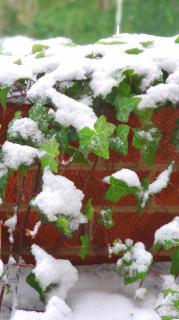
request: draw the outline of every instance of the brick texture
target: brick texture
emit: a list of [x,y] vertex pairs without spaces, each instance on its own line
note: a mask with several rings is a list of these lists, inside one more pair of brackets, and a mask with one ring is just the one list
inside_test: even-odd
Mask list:
[[[95,216],[90,228],[91,244],[89,257],[83,261],[76,255],[79,249],[80,239],[80,235],[83,234],[86,228],[80,226],[79,230],[75,233],[73,239],[69,240],[65,238],[51,225],[43,225],[34,241],[24,235],[22,244],[21,253],[22,257],[29,263],[34,262],[30,252],[30,246],[34,242],[46,249],[57,257],[70,258],[72,262],[76,264],[110,262],[114,260],[108,260],[107,248],[107,244],[112,242],[116,238],[126,239],[131,238],[137,241],[143,241],[149,248],[152,244],[155,230],[164,224],[172,220],[179,212],[179,156],[171,142],[171,132],[175,125],[176,120],[179,118],[179,109],[175,109],[171,107],[165,107],[155,112],[153,120],[160,129],[163,135],[161,143],[157,153],[155,161],[151,168],[147,167],[140,157],[140,152],[131,146],[131,135],[130,138],[130,144],[128,156],[122,156],[114,152],[111,153],[110,160],[99,159],[95,169],[92,173],[90,166],[85,165],[73,164],[66,168],[59,168],[59,173],[74,181],[77,187],[85,191],[86,199],[91,197],[96,208]],[[171,177],[171,182],[167,188],[153,198],[141,215],[137,214],[134,197],[127,196],[118,203],[114,204],[104,200],[104,195],[106,186],[101,179],[106,176],[125,167],[136,171],[141,179],[148,175],[152,180],[162,171],[163,171],[171,160],[175,160],[174,170]],[[37,166],[33,166],[29,171],[23,182],[23,190],[18,217],[18,222],[13,250],[13,254],[17,257],[18,253],[20,235],[23,231],[24,221],[28,208],[28,203],[33,195],[32,191],[37,170]],[[13,207],[17,204],[18,198],[18,190],[21,179],[17,173],[10,177],[5,193],[5,202],[0,210],[0,219],[4,221],[13,213]],[[1,130],[0,131],[0,143],[2,144],[6,138],[7,125],[17,110],[23,110],[23,115],[27,115],[28,107],[19,107],[16,105],[8,105],[6,114],[0,113]],[[99,211],[105,205],[110,205],[113,207],[115,226],[109,230],[105,230],[102,226],[98,224]],[[2,231],[3,255],[5,260],[10,250],[7,231],[4,226]],[[26,228],[32,229],[38,220],[38,214],[30,209],[26,223]],[[110,105],[102,105],[102,111],[109,120],[115,123],[114,110]],[[139,126],[139,121],[134,114],[130,119],[129,124],[132,128]],[[157,259],[161,260],[169,258],[165,253],[161,253]],[[96,158],[93,154],[90,158],[93,164]],[[37,191],[40,191],[41,186],[39,181]]]

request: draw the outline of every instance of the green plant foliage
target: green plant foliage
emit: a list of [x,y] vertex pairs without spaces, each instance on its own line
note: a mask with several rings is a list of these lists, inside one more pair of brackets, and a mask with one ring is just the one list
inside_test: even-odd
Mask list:
[[51,123],[52,123],[53,118],[53,114],[54,113],[50,112],[49,108],[43,106],[43,102],[39,101],[30,109],[29,114],[29,118],[30,118],[36,122],[37,122],[39,129],[45,134],[47,134],[49,130],[48,128]]
[[106,207],[102,209],[100,213],[100,217],[98,222],[106,228],[109,229],[113,227],[115,223],[113,217],[113,213],[111,208],[110,207]]
[[95,209],[92,204],[92,199],[89,199],[86,204],[84,210],[84,214],[88,220],[89,221],[91,221],[92,220],[94,215]]
[[105,159],[109,159],[109,138],[111,137],[115,130],[115,126],[112,124],[107,122],[106,118],[104,116],[100,116],[97,120],[94,126],[94,130],[92,130],[88,128],[84,128],[79,132],[80,144],[80,151],[85,154],[92,152],[98,156],[103,158]]
[[40,299],[40,300],[44,302],[45,301],[44,292],[40,284],[36,278],[34,273],[33,272],[29,274],[26,279],[26,282],[39,293]]
[[149,166],[153,164],[154,158],[160,141],[162,136],[161,133],[158,128],[150,126],[148,129],[144,130],[139,128],[135,128],[134,131],[133,140],[132,145],[137,149],[141,151],[142,156],[144,160]]
[[79,255],[82,260],[83,260],[88,256],[90,245],[90,238],[88,234],[86,234],[81,236],[80,235],[81,247],[80,245]]
[[172,275],[177,276],[179,275],[179,249],[178,247],[172,255],[172,262],[170,272]]
[[154,41],[150,40],[148,41],[140,42],[140,43],[144,48],[151,47],[149,46],[153,45]]
[[0,90],[0,102],[4,111],[6,110],[7,96],[10,89],[11,88],[7,86],[5,87],[1,87]]
[[176,127],[173,129],[172,134],[172,142],[175,146],[177,151],[179,151],[179,118],[176,122]]
[[41,145],[40,149],[45,153],[40,159],[41,164],[43,169],[44,169],[47,167],[49,167],[52,172],[57,173],[58,169],[58,157],[60,153],[59,149],[59,145],[54,135],[50,140]]
[[108,189],[105,194],[105,199],[114,202],[118,202],[123,196],[132,195],[136,196],[140,191],[140,188],[136,187],[129,187],[124,181],[116,179],[115,178],[111,176],[109,180],[110,184],[110,186]]
[[69,222],[68,218],[62,215],[60,216],[59,216],[55,222],[54,221],[56,227],[66,236],[69,238],[71,238],[72,234],[72,230],[70,229]]
[[41,52],[45,49],[48,49],[50,47],[48,45],[37,43],[35,43],[32,47],[32,53],[36,53]]
[[129,54],[135,54],[133,55],[139,54],[143,52],[143,50],[136,48],[130,48],[132,49],[127,49],[125,52]]
[[126,155],[127,155],[128,151],[128,139],[130,128],[130,127],[124,124],[124,125],[121,124],[116,127],[116,130],[113,136],[110,141],[110,148],[121,154]]

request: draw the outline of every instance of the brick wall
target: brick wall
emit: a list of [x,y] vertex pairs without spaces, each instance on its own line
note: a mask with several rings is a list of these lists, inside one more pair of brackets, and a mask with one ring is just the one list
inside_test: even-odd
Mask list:
[[[83,262],[76,255],[80,243],[79,239],[81,234],[85,231],[83,225],[75,235],[72,240],[68,240],[61,235],[52,225],[43,225],[34,241],[24,236],[22,246],[22,257],[28,262],[32,262],[32,258],[29,252],[30,245],[34,242],[46,249],[57,257],[69,257],[73,263],[98,263],[108,261],[107,254],[107,243],[112,242],[115,238],[119,237],[123,240],[130,237],[135,241],[144,241],[149,248],[152,244],[155,230],[164,224],[170,222],[174,216],[179,214],[179,157],[170,141],[171,135],[171,131],[175,126],[176,119],[179,118],[179,109],[175,109],[171,107],[165,107],[155,113],[153,120],[160,129],[163,135],[163,138],[156,156],[155,162],[151,168],[148,168],[142,160],[139,152],[130,146],[128,156],[122,156],[112,152],[109,162],[100,158],[93,173],[89,166],[72,164],[61,173],[67,177],[73,180],[78,188],[85,189],[86,198],[92,198],[96,209],[94,220],[90,226],[91,234],[91,248],[89,257]],[[104,200],[104,194],[107,186],[102,182],[102,178],[124,167],[137,171],[140,178],[148,176],[153,180],[159,173],[165,169],[171,159],[176,161],[171,178],[171,184],[163,191],[154,197],[150,203],[145,209],[143,214],[139,215],[136,211],[135,201],[133,197],[125,197],[120,203],[114,204]],[[18,227],[15,235],[14,254],[16,255],[18,251],[20,233],[22,232],[23,224],[27,210],[28,202],[31,198],[37,167],[34,166],[29,172],[27,177],[24,180],[23,194],[18,217]],[[21,182],[21,178],[18,174],[14,174],[9,181],[6,190],[5,202],[0,209],[0,218],[4,220],[12,214],[13,208],[17,201],[18,193],[18,187]],[[115,226],[108,230],[96,223],[100,209],[103,205],[112,205],[114,214]],[[9,121],[18,107],[14,105],[9,105],[5,116],[0,112],[0,123],[2,124],[0,136],[1,144],[6,137],[3,133],[6,129]],[[2,232],[3,252],[5,258],[9,251],[9,247],[7,230],[4,227]],[[31,210],[29,213],[27,224],[28,228],[32,228],[38,219],[38,214]],[[108,105],[103,105],[103,112],[109,120],[114,122],[113,108]],[[134,115],[130,118],[129,125],[135,127],[139,125],[138,119]],[[168,258],[165,252],[160,252],[159,260]],[[23,114],[27,114],[28,108],[23,106]],[[91,160],[94,162],[96,158],[92,155]],[[40,191],[40,181],[37,189]]]

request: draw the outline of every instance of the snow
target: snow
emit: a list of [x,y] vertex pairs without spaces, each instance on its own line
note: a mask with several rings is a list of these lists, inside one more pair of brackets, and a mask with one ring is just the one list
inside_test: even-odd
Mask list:
[[[57,38],[45,40],[35,40],[22,37],[18,37],[1,39],[1,46],[3,54],[0,57],[0,66],[1,70],[0,81],[0,86],[13,86],[14,82],[20,79],[29,79],[34,80],[30,88],[27,80],[24,88],[26,96],[33,101],[41,99],[47,102],[49,98],[56,109],[56,119],[62,124],[66,126],[72,125],[78,131],[84,127],[93,128],[96,117],[91,104],[95,97],[105,97],[125,78],[124,71],[131,69],[141,78],[141,82],[139,96],[141,100],[138,106],[139,110],[150,107],[155,108],[169,101],[175,104],[179,102],[179,44],[175,42],[176,37],[159,37],[142,34],[138,35],[134,34],[118,34],[118,35],[102,40],[94,44],[88,45],[78,45],[74,46],[70,40],[65,38]],[[74,80],[80,81],[87,80],[91,91],[87,98],[83,98],[83,92],[79,99],[70,98],[61,91],[65,84],[70,83],[72,86]],[[32,52],[32,46],[42,45],[44,58],[37,59],[36,54]],[[157,84],[154,82],[162,77],[164,71],[168,74],[164,83]],[[138,54],[129,54],[128,50],[136,48],[142,51]],[[15,63],[16,59],[21,57],[21,66]],[[44,73],[41,77],[37,77],[37,75]],[[150,41],[148,45],[145,41]],[[43,48],[44,44],[47,48]]]
[[172,221],[167,224],[164,225],[155,232],[155,236],[154,245],[158,243],[162,245],[165,241],[170,241],[174,243],[176,242],[179,243],[179,217],[175,217]]
[[48,303],[45,312],[41,312],[25,311],[20,310],[16,311],[14,315],[11,319],[12,320],[32,320],[30,319],[37,320],[70,320],[71,318],[71,311],[64,301],[55,296],[53,296]]
[[10,136],[16,138],[20,135],[24,140],[29,140],[29,139],[35,144],[40,144],[44,142],[44,136],[40,130],[39,131],[38,126],[36,122],[29,118],[25,117],[23,118],[14,120],[12,124],[8,130],[8,134],[12,135]]
[[2,277],[4,270],[4,266],[2,260],[0,258],[0,279]]
[[16,170],[22,165],[24,165],[28,166],[32,165],[35,159],[39,157],[39,153],[38,149],[26,145],[22,145],[15,143],[11,143],[13,142],[6,141],[2,146],[3,158],[4,159],[2,159],[5,166],[5,167]]
[[148,189],[150,194],[152,195],[160,192],[167,187],[167,186],[169,182],[173,167],[174,162],[171,162],[173,163],[169,165],[167,169],[160,174],[153,183],[150,184]]
[[147,289],[146,288],[142,288],[142,287],[138,289],[135,291],[135,299],[143,300],[145,297],[147,293]]
[[133,277],[137,274],[140,273],[144,273],[148,271],[150,267],[153,260],[153,258],[150,252],[146,251],[145,248],[144,244],[142,242],[138,242],[134,244],[134,245],[131,249],[131,250],[126,252],[123,257],[118,260],[117,264],[120,265],[120,261],[123,262],[130,262],[130,265],[124,268],[126,269],[129,275],[129,277]]
[[57,220],[58,215],[64,215],[69,216],[75,219],[80,223],[80,219],[83,217],[80,211],[82,207],[82,202],[84,195],[82,191],[76,188],[73,182],[63,176],[55,175],[47,168],[43,175],[43,183],[42,190],[36,197],[36,198],[31,201],[32,206],[37,207],[41,212],[47,216],[48,220],[52,222]]
[[[129,187],[140,187],[141,185],[138,175],[133,171],[132,170],[123,168],[123,169],[112,174],[111,176],[126,183]],[[109,183],[109,181],[110,177],[108,176],[103,179],[104,182]]]
[[35,275],[36,278],[40,284],[44,292],[50,285],[57,285],[51,288],[53,289],[47,291],[46,294],[48,300],[54,296],[54,295],[62,299],[66,298],[67,294],[74,285],[78,278],[78,274],[77,269],[73,266],[69,260],[57,259],[47,253],[40,247],[34,244],[32,247],[32,254],[34,255],[36,262],[36,266],[32,271]]
[[4,226],[8,228],[9,237],[9,241],[11,244],[14,243],[13,233],[14,233],[17,223],[17,208],[15,205],[14,209],[14,213],[13,216],[8,219],[4,222]]
[[[144,300],[140,301],[135,299],[135,292],[139,287],[139,283],[136,283],[125,286],[123,282],[123,278],[118,275],[115,271],[115,265],[111,264],[106,265],[83,266],[78,267],[79,276],[78,280],[67,296],[66,303],[72,311],[70,320],[99,320],[97,319],[108,320],[160,320],[160,318],[154,310],[157,298],[163,288],[163,281],[159,278],[150,273],[148,278],[144,282],[144,286],[148,291],[148,292]],[[38,295],[25,281],[25,277],[31,272],[31,268],[21,268],[20,277],[20,282],[18,288],[18,309],[29,310],[44,311],[44,307],[39,300]],[[2,320],[9,320],[9,315],[8,310],[11,303],[10,296],[6,293],[2,310],[3,310]],[[154,265],[155,270],[166,276],[170,268],[170,263],[158,263]],[[11,275],[13,280],[17,267],[14,266]],[[21,320],[21,317],[14,319],[17,320]],[[35,316],[34,316],[30,318],[35,320]]]

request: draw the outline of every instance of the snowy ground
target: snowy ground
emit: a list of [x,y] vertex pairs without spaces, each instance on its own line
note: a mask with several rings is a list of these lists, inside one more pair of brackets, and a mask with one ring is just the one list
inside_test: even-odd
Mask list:
[[[114,265],[97,265],[95,266],[79,266],[79,280],[69,294],[66,302],[72,310],[72,320],[154,320],[158,320],[160,319],[156,314],[154,310],[155,303],[159,292],[161,291],[162,281],[151,274],[145,282],[143,286],[149,289],[145,300],[141,302],[134,299],[134,294],[137,284],[125,286],[122,279],[114,272]],[[41,304],[35,291],[31,289],[28,285],[24,284],[24,278],[29,272],[26,267],[25,269],[21,269],[20,282],[18,288],[18,308],[43,311],[43,305]],[[4,301],[1,319],[6,320],[10,318],[9,307],[10,298],[6,296]],[[155,265],[156,270],[160,270],[164,274],[168,273],[169,263],[159,263]],[[12,272],[12,277],[15,275]]]

